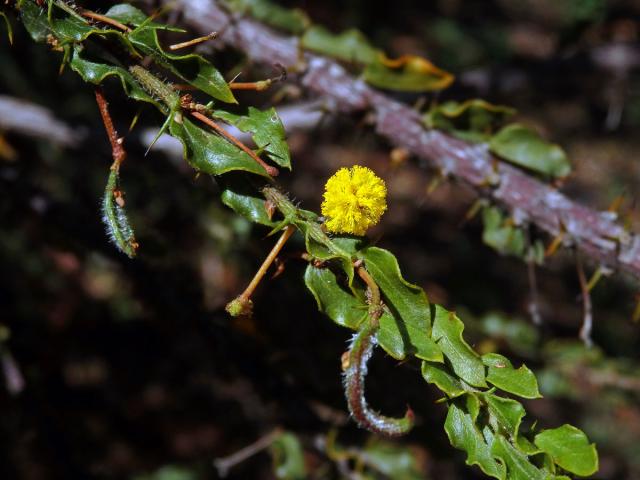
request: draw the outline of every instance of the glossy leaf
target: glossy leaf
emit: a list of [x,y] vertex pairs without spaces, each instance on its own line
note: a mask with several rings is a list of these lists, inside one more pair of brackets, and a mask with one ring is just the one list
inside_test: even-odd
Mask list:
[[221,199],[224,204],[231,208],[240,215],[254,223],[273,227],[277,223],[270,218],[265,205],[265,199],[258,193],[258,189],[251,185],[250,180],[241,174],[231,174],[231,173],[217,179],[222,189]]
[[307,478],[307,474],[304,459],[304,454],[301,443],[296,436],[288,432],[282,432],[271,445],[270,449],[273,459],[275,476],[277,479],[292,480],[303,479]]
[[454,403],[449,406],[448,414],[444,426],[450,442],[454,447],[467,452],[466,465],[478,465],[484,473],[494,478],[501,479],[505,479],[505,467],[492,457],[491,450],[484,437],[476,425],[471,415],[461,407]]
[[176,55],[166,52],[161,46],[157,34],[157,29],[164,29],[164,27],[150,22],[145,24],[147,17],[140,11],[130,6],[126,8],[118,5],[109,10],[106,15],[114,19],[137,27],[127,34],[129,41],[144,54],[152,57],[158,63],[186,82],[212,97],[227,103],[237,103],[226,81],[222,75],[209,61],[197,54]]
[[[431,329],[430,319],[431,313],[426,295],[421,288],[408,282],[402,277],[397,260],[389,251],[376,247],[367,247],[361,251],[359,255],[364,260],[366,269],[373,278],[382,291],[384,302],[393,316],[395,325],[388,321],[385,325],[394,336],[389,335],[397,346],[402,344],[404,355],[411,353],[424,360],[440,362],[443,360],[441,351],[430,337]],[[391,350],[398,351],[397,347]]]
[[419,56],[406,55],[394,60],[387,58],[381,53],[375,60],[367,65],[364,72],[364,80],[374,86],[391,90],[421,92],[442,90],[448,87],[454,80],[453,75],[437,67],[427,60]]
[[342,288],[339,284],[335,274],[328,268],[317,268],[310,264],[306,267],[304,278],[305,284],[315,298],[318,305],[319,310],[325,313],[332,320],[339,325],[350,328],[355,330],[362,321],[367,316],[367,305]]
[[505,106],[491,104],[481,99],[471,99],[461,103],[454,101],[449,101],[431,108],[428,113],[424,115],[423,120],[426,127],[444,130],[452,133],[456,136],[465,140],[478,142],[486,141],[503,125],[507,118],[515,114],[515,110]]
[[464,329],[464,324],[453,312],[449,312],[440,306],[436,306],[436,311],[432,337],[437,343],[446,357],[449,361],[455,373],[466,382],[473,386],[480,387],[486,387],[485,376],[485,367],[480,358],[462,338],[462,333]]
[[183,145],[184,157],[196,170],[213,175],[219,175],[235,170],[248,172],[268,177],[267,172],[246,153],[242,151],[221,136],[207,131],[197,126],[186,117],[181,117],[178,122],[175,118],[170,124],[169,130],[171,135],[179,139]]
[[123,200],[117,201],[118,198],[122,199],[122,193],[119,188],[119,176],[117,170],[111,170],[109,176],[102,203],[102,218],[107,230],[107,234],[117,248],[131,258],[135,257],[138,246],[134,233],[122,204]]
[[123,68],[102,63],[97,63],[83,58],[83,53],[79,48],[75,48],[70,61],[70,67],[76,72],[87,82],[97,85],[102,83],[108,76],[114,76],[119,79],[125,92],[130,98],[159,106],[159,105],[146,91],[141,88],[139,84],[129,72]]
[[598,455],[594,444],[590,444],[585,434],[577,428],[567,424],[554,429],[545,430],[534,437],[534,443],[544,452],[550,455],[554,462],[564,469],[579,476],[588,476],[594,474],[598,469]]
[[494,154],[510,162],[538,173],[553,177],[565,177],[571,172],[571,165],[564,151],[560,146],[548,142],[543,139],[534,131],[520,124],[512,124],[503,128],[489,141],[489,148]]
[[517,369],[514,369],[510,361],[504,356],[494,353],[489,353],[482,356],[482,361],[488,368],[487,381],[504,391],[526,398],[540,398],[537,381],[533,372],[524,365]]
[[423,361],[421,370],[423,378],[429,383],[435,385],[450,398],[454,398],[467,393],[459,379],[453,376],[441,365]]
[[233,9],[237,11],[249,14],[254,18],[273,27],[285,30],[295,34],[300,34],[310,25],[310,21],[306,13],[299,9],[288,9],[268,0],[226,0],[226,3]]
[[524,407],[518,402],[512,399],[502,397],[488,393],[483,396],[491,415],[493,415],[498,422],[506,432],[510,436],[515,439],[518,435],[518,431],[522,420],[526,413]]
[[322,26],[315,25],[306,30],[300,41],[303,48],[347,62],[366,64],[376,61],[379,51],[372,47],[363,33],[356,29],[350,29],[335,35]]
[[273,107],[263,111],[249,106],[247,116],[234,114],[225,111],[217,110],[212,113],[213,117],[218,117],[235,126],[242,131],[251,133],[253,140],[260,149],[264,149],[271,160],[283,167],[291,169],[291,164],[289,148],[286,139],[286,133],[283,125],[276,111]]
[[502,460],[506,466],[509,480],[547,480],[548,475],[531,463],[526,454],[515,448],[504,436],[497,434],[494,438],[491,453]]

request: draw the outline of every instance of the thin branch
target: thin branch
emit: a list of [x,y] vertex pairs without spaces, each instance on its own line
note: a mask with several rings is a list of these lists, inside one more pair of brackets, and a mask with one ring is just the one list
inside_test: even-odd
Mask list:
[[[338,112],[353,113],[371,110],[375,115],[377,132],[395,146],[404,148],[445,174],[466,182],[491,199],[554,237],[561,234],[563,224],[566,228],[564,245],[575,245],[582,254],[595,262],[628,273],[640,280],[640,236],[631,234],[617,221],[615,214],[597,211],[573,201],[551,186],[513,166],[492,157],[486,144],[469,144],[440,131],[424,129],[419,113],[410,107],[394,100],[352,76],[337,62],[317,55],[304,53],[304,61],[307,68],[299,77],[300,84],[316,95],[323,95],[329,107]],[[185,14],[185,21],[203,33],[213,29],[223,32],[219,37],[219,45],[226,44],[244,52],[255,62],[270,65],[277,63],[292,67],[301,65],[297,38],[281,36],[265,26],[248,18],[233,18],[216,2],[211,0],[177,0],[174,5]],[[496,174],[500,182],[488,185],[487,176]]]
[[576,267],[582,295],[583,309],[583,321],[579,336],[587,347],[591,347],[593,343],[591,336],[593,321],[592,305],[590,293],[581,258],[579,253],[576,253]]
[[218,474],[221,478],[225,478],[228,474],[230,469],[239,464],[270,446],[281,434],[282,430],[277,428],[268,434],[263,436],[251,444],[226,457],[218,458],[213,461],[214,466],[216,469]]
[[202,113],[195,111],[191,111],[190,114],[207,125],[250,156],[254,160],[265,169],[268,174],[272,176],[277,176],[279,173],[278,169],[267,164],[250,149],[239,140],[225,130],[212,120]]
[[100,112],[112,149],[113,162],[111,169],[115,171],[118,171],[121,164],[126,158],[126,152],[123,146],[123,138],[119,137],[108,110],[108,103],[105,98],[104,93],[101,87],[97,87],[95,91],[96,99]]
[[122,31],[127,32],[131,32],[131,29],[125,25],[111,18],[97,13],[89,10],[82,10],[79,14],[86,18],[87,18],[107,24],[108,24]]

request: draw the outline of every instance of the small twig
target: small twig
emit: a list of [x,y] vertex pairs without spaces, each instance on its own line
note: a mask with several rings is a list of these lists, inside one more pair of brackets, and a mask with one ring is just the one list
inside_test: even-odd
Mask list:
[[105,98],[104,93],[101,87],[97,87],[95,91],[96,100],[98,104],[100,112],[112,149],[113,162],[111,168],[113,171],[118,171],[121,164],[126,159],[126,152],[123,146],[123,138],[119,137],[108,110],[108,103]]
[[379,287],[367,271],[362,265],[357,265],[357,272],[359,276],[366,284],[368,288],[368,298],[370,318],[371,323],[377,328],[379,324],[379,320],[383,312],[381,297]]
[[289,225],[278,240],[258,270],[249,284],[243,292],[226,306],[226,310],[233,316],[250,315],[252,310],[252,303],[251,298],[256,288],[267,272],[269,268],[287,241],[295,230],[295,226]]
[[190,114],[204,123],[213,129],[247,154],[266,170],[268,174],[275,177],[279,174],[278,169],[267,164],[250,149],[236,138],[227,132],[212,120],[202,113],[195,111],[191,111]]
[[215,39],[219,34],[215,31],[203,36],[195,38],[191,40],[183,42],[170,45],[168,48],[173,51],[188,47],[202,43],[209,40]]
[[223,478],[227,476],[230,469],[246,460],[256,454],[267,448],[281,435],[282,431],[279,427],[268,434],[263,436],[253,443],[226,457],[217,458],[212,462],[219,476]]
[[104,23],[108,24],[120,30],[127,32],[132,32],[131,28],[109,17],[97,13],[89,10],[83,10],[79,13],[84,17]]
[[580,254],[576,252],[576,265],[580,287],[582,292],[583,308],[583,323],[579,333],[580,339],[584,342],[587,347],[591,347],[593,343],[591,336],[593,323],[592,306],[590,294]]

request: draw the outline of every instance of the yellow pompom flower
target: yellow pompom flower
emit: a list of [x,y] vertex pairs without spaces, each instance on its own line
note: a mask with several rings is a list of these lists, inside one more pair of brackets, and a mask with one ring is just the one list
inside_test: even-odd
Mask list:
[[359,235],[364,235],[368,228],[378,223],[382,215],[387,210],[386,199],[387,190],[384,181],[380,178],[369,168],[356,165],[350,168],[341,168],[328,180],[325,186],[324,200],[321,206],[322,215],[327,218],[325,225],[329,231],[337,233],[345,233]]

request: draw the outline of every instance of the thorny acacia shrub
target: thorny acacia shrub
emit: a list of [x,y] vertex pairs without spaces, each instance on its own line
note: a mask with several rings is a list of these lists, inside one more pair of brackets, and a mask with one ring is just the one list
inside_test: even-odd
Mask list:
[[[298,207],[278,188],[274,180],[279,168],[291,169],[291,161],[282,125],[274,108],[264,111],[249,107],[243,116],[227,111],[226,105],[236,103],[232,87],[210,61],[196,54],[176,55],[164,49],[157,35],[164,30],[183,31],[160,23],[129,4],[115,5],[102,15],[59,0],[20,0],[3,9],[11,9],[36,41],[45,42],[62,55],[62,63],[96,86],[110,77],[118,78],[128,98],[153,105],[165,118],[162,129],[182,141],[185,160],[198,172],[214,176],[221,187],[223,203],[250,220],[283,234],[251,284],[227,309],[235,315],[250,313],[252,290],[290,235],[303,236],[308,262],[303,282],[316,299],[319,309],[338,325],[355,331],[351,345],[343,360],[346,402],[356,423],[380,435],[398,436],[411,430],[415,418],[411,409],[400,419],[383,416],[367,406],[364,389],[367,363],[378,345],[395,360],[417,359],[424,379],[444,393],[448,412],[444,427],[452,445],[467,452],[466,464],[478,466],[487,476],[500,479],[557,479],[594,474],[598,467],[598,454],[583,432],[569,424],[551,429],[521,428],[526,411],[516,397],[531,399],[540,397],[535,376],[525,365],[516,368],[508,359],[493,352],[480,356],[463,339],[464,323],[453,313],[429,302],[423,289],[404,280],[394,254],[369,243],[364,231],[384,213],[384,185],[373,173],[359,167],[338,173],[328,184],[323,209],[327,222],[315,213]],[[452,77],[423,59],[411,56],[392,61],[369,45],[364,38],[354,32],[335,37],[306,21],[296,25],[303,47],[331,55],[343,51],[343,41],[354,49],[347,59],[363,65],[365,79],[374,85],[411,90],[442,89],[451,83]],[[126,213],[124,195],[119,185],[120,166],[125,157],[122,144],[110,122],[104,98],[99,90],[97,96],[115,154],[103,200],[103,219],[113,243],[131,258],[139,247]],[[492,137],[493,148],[505,157],[534,170],[540,165],[527,165],[527,148],[542,152],[551,149],[550,160],[539,169],[543,174],[566,175],[566,159],[553,148],[514,125]],[[463,136],[489,135],[494,113],[504,110],[472,104],[433,112],[425,121]],[[243,1],[230,5],[252,15],[273,7],[272,19],[298,22],[305,16],[290,14],[263,1]],[[259,150],[253,151],[225,132],[216,121],[232,124],[251,135]],[[188,84],[210,103],[199,103],[190,95],[183,95],[160,78],[169,74]],[[473,110],[477,113],[467,130],[459,130],[458,121]],[[525,153],[512,145],[520,140],[526,143]],[[369,204],[365,213],[355,197]]]

